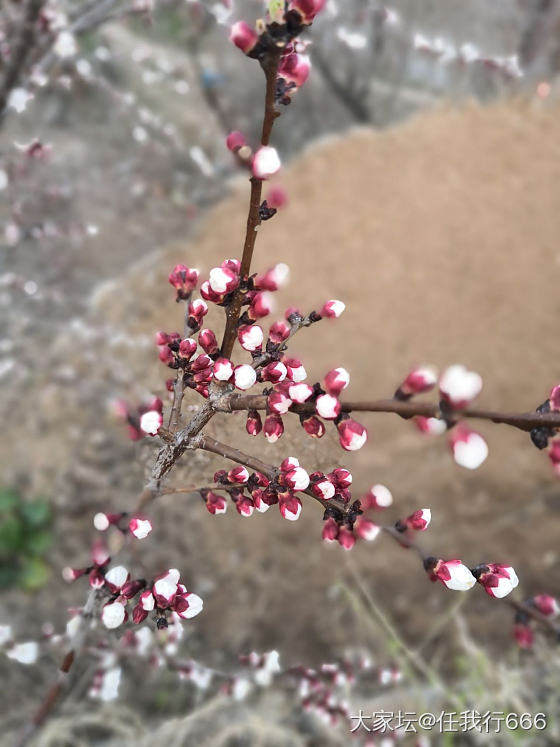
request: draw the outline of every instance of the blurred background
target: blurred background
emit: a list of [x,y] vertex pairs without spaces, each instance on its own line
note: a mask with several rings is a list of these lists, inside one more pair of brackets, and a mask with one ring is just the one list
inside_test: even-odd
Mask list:
[[[44,639],[38,663],[28,666],[0,657],[5,713],[0,743],[9,744],[52,680],[61,653],[51,633],[64,631],[69,609],[83,605],[85,584],[64,584],[61,569],[88,565],[94,512],[131,509],[157,445],[152,439],[132,443],[115,413],[116,400],[136,405],[165,392],[166,370],[158,363],[153,333],[182,325],[166,275],[178,261],[205,271],[241,250],[249,185],[225,146],[225,134],[237,128],[255,142],[262,120],[263,74],[227,40],[232,21],[262,17],[262,2],[122,1],[45,3],[35,37],[20,37],[22,17],[35,4],[5,0],[0,9],[0,555],[0,625],[11,625],[20,641]],[[291,303],[310,311],[332,297],[347,302],[343,318],[298,334],[290,352],[303,360],[313,382],[339,364],[350,370],[352,399],[389,397],[412,365],[463,363],[484,377],[480,404],[501,411],[533,410],[559,381],[560,177],[560,3],[556,0],[397,0],[388,7],[371,0],[329,1],[308,35],[313,74],[275,125],[274,142],[286,166],[274,181],[286,189],[289,203],[259,234],[254,270],[288,262],[292,281],[279,297],[278,314]],[[206,600],[203,614],[185,624],[177,654],[219,671],[234,671],[241,654],[278,650],[283,667],[370,661],[359,678],[332,686],[334,702],[346,701],[351,712],[461,710],[547,712],[550,728],[538,734],[466,735],[423,733],[425,744],[558,744],[558,652],[538,635],[532,652],[520,651],[512,639],[513,613],[478,590],[458,596],[428,582],[417,558],[383,537],[347,552],[320,542],[321,515],[307,504],[299,522],[285,522],[276,511],[247,520],[234,513],[213,518],[195,495],[170,495],[154,506],[154,532],[145,541],[142,561],[152,572],[177,565],[188,586]],[[445,438],[430,438],[391,414],[364,416],[371,440],[359,453],[343,453],[331,434],[316,443],[292,423],[275,446],[246,435],[243,417],[214,417],[207,431],[274,464],[293,453],[309,471],[345,466],[354,474],[355,498],[377,482],[389,486],[395,502],[382,519],[392,522],[425,505],[434,512],[426,547],[437,556],[514,564],[520,578],[520,598],[560,592],[558,544],[560,486],[545,454],[535,450],[526,434],[483,423],[479,429],[489,443],[489,459],[474,473],[454,465]],[[107,704],[91,684],[100,665],[86,661],[76,669],[70,694],[35,744],[48,745],[130,744],[225,745],[381,744],[362,730],[353,738],[345,720],[334,726],[315,712],[303,712],[297,687],[253,688],[243,700],[223,696],[217,675],[206,688],[155,666],[150,657],[123,657],[119,700]],[[185,456],[172,484],[202,484],[224,462],[198,453]],[[11,67],[20,48],[27,49],[15,78]],[[400,735],[403,744],[422,744],[415,735]],[[217,313],[208,324],[218,333],[223,322]]]

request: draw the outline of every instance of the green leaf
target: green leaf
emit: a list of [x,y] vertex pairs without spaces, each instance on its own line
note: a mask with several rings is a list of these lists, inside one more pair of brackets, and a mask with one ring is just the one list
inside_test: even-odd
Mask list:
[[10,511],[17,507],[19,503],[19,499],[16,494],[8,490],[0,489],[0,513],[2,513]]
[[49,521],[51,514],[51,510],[48,502],[43,499],[35,499],[37,500],[27,501],[21,504],[20,511],[26,523],[34,527],[39,527],[45,524]]
[[8,516],[0,522],[0,554],[4,555],[15,554],[21,549],[24,538],[23,525],[20,519],[15,516]]
[[19,581],[22,588],[27,591],[34,591],[42,587],[48,580],[50,573],[47,564],[39,558],[28,558],[23,560],[19,577]]
[[53,536],[50,530],[46,529],[42,529],[29,532],[24,541],[25,551],[35,556],[40,556],[45,554],[52,544]]

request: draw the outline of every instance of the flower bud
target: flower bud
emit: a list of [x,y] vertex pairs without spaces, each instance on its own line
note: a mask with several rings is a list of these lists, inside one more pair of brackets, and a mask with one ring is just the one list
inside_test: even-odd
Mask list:
[[170,569],[159,576],[155,581],[152,588],[152,592],[158,607],[164,609],[171,605],[177,592],[177,586],[179,582],[180,575],[178,569]]
[[227,510],[227,502],[224,497],[213,492],[209,491],[205,496],[205,501],[207,510],[214,515],[225,514]]
[[175,357],[168,345],[162,345],[159,350],[158,356],[160,361],[166,365],[172,365],[175,361]]
[[270,314],[274,309],[275,305],[273,297],[271,293],[267,291],[259,291],[253,296],[247,314],[253,321],[264,317]]
[[551,442],[548,454],[553,467],[556,473],[560,476],[560,439],[556,439]]
[[297,359],[293,358],[288,358],[283,361],[286,366],[288,372],[287,377],[295,383],[300,383],[304,381],[307,377],[307,373],[301,361]]
[[431,557],[424,560],[424,566],[429,576],[431,581],[441,581],[448,589],[460,591],[464,591],[473,587],[476,583],[476,579],[469,569],[460,560],[456,559],[445,561]]
[[275,443],[281,437],[284,432],[284,427],[282,419],[279,415],[273,413],[267,416],[264,422],[263,431],[268,443]]
[[352,530],[345,526],[341,526],[337,538],[340,545],[347,551],[352,549],[356,543],[356,539]]
[[199,270],[189,268],[182,264],[180,264],[175,266],[171,273],[169,275],[169,282],[178,292],[177,294],[178,298],[186,298],[193,291],[197,284],[199,275]]
[[292,404],[292,400],[281,392],[272,392],[269,396],[267,401],[269,410],[274,413],[281,415],[287,413]]
[[287,372],[286,366],[280,361],[277,361],[270,363],[263,368],[261,372],[262,381],[269,381],[273,383],[281,382],[286,378]]
[[204,300],[200,299],[196,299],[190,303],[188,308],[189,318],[193,318],[199,324],[201,323],[202,319],[208,312],[208,306]]
[[[276,291],[287,283],[289,276],[289,266],[283,263],[279,263],[262,275],[255,277],[254,282],[254,287],[260,290],[271,291],[271,292]],[[270,200],[268,200],[269,206],[270,204]]]
[[96,530],[101,531],[106,531],[110,525],[117,525],[122,518],[122,514],[102,512],[98,512],[93,519],[93,524]]
[[225,295],[234,291],[239,286],[239,275],[227,267],[215,267],[210,271],[209,278],[209,285],[211,290],[216,294]]
[[114,629],[120,626],[125,621],[126,615],[126,611],[124,605],[118,601],[106,604],[103,608],[101,616],[103,624],[109,629]]
[[249,55],[253,50],[257,44],[259,39],[258,35],[255,30],[243,21],[238,21],[230,28],[230,39],[244,54]]
[[560,605],[558,601],[555,597],[545,594],[541,594],[532,598],[531,603],[541,614],[554,619],[560,615]]
[[249,472],[245,466],[240,465],[231,469],[228,473],[227,477],[230,483],[239,484],[244,484],[248,482],[249,476]]
[[479,374],[468,370],[463,365],[457,364],[449,367],[442,373],[439,383],[440,395],[454,408],[459,409],[468,406],[480,392],[482,388],[482,380]]
[[233,375],[234,371],[234,367],[232,363],[229,359],[223,358],[218,358],[214,363],[213,372],[214,378],[220,381],[229,381]]
[[331,517],[324,522],[322,533],[322,539],[330,542],[335,541],[338,537],[339,531],[339,527],[335,520]]
[[377,484],[371,487],[366,495],[360,499],[363,510],[372,509],[383,509],[393,504],[393,498],[391,492],[385,485]]
[[277,173],[281,167],[281,162],[276,149],[270,146],[261,146],[257,151],[254,156],[252,164],[252,173],[255,178],[261,180],[265,180]]
[[430,367],[419,367],[412,370],[397,389],[397,398],[408,398],[414,395],[424,393],[433,389],[437,382],[437,373],[435,369]]
[[419,509],[411,514],[403,521],[397,522],[397,529],[400,531],[404,531],[408,529],[416,531],[423,531],[427,529],[431,519],[431,509]]
[[449,442],[455,462],[460,466],[473,470],[478,468],[486,459],[488,455],[488,447],[483,437],[478,433],[474,431],[464,424],[460,424],[451,431]]
[[233,131],[228,134],[226,141],[226,145],[229,150],[235,153],[241,148],[246,145],[246,139],[243,133],[239,131]]
[[473,574],[476,579],[484,588],[489,595],[498,598],[502,598],[508,595],[519,583],[517,575],[512,567],[501,564],[483,564],[478,566],[473,570]]
[[263,331],[261,327],[257,325],[244,325],[238,328],[238,339],[242,347],[246,350],[252,352],[262,349],[263,335]]
[[513,636],[520,648],[524,649],[528,649],[532,648],[534,641],[534,634],[531,628],[527,625],[523,623],[516,623],[514,627]]
[[243,496],[235,502],[236,508],[238,512],[241,516],[248,517],[252,516],[255,507],[253,502],[251,498]]
[[377,537],[381,530],[381,528],[373,522],[360,516],[357,520],[354,526],[354,534],[359,538],[369,541],[373,541]]
[[163,417],[161,413],[155,410],[151,410],[141,415],[140,422],[140,428],[145,435],[156,436],[163,423]]
[[302,86],[307,80],[309,76],[311,66],[310,59],[307,55],[303,55],[292,52],[281,57],[277,75],[290,83],[294,84],[293,91]]
[[348,418],[341,421],[337,427],[339,434],[339,442],[343,449],[350,451],[360,450],[366,442],[368,437],[367,431],[362,425],[350,418]]
[[343,368],[336,368],[327,373],[324,379],[324,387],[328,394],[337,397],[349,384],[350,376],[347,370]]
[[315,17],[324,7],[326,3],[326,0],[289,0],[288,9],[291,10],[297,11],[301,19],[301,24],[308,25],[313,21]]
[[284,341],[288,338],[290,334],[291,328],[285,321],[281,320],[272,324],[269,331],[269,338],[272,343],[278,344]]
[[336,300],[330,300],[325,303],[320,312],[320,317],[333,318],[339,318],[345,310],[345,305],[342,301]]
[[445,420],[440,418],[420,416],[416,416],[413,420],[419,430],[428,435],[435,436],[444,433],[447,429],[447,424]]
[[280,465],[280,470],[284,472],[288,472],[295,468],[300,466],[299,460],[295,457],[290,456],[285,458]]
[[235,367],[233,373],[233,382],[236,387],[241,390],[248,390],[256,383],[256,373],[252,366],[246,364],[242,364]]
[[153,528],[151,521],[148,519],[142,519],[138,517],[133,517],[129,523],[129,529],[132,534],[138,539],[143,539],[149,535]]
[[341,406],[339,400],[335,397],[329,394],[325,394],[318,397],[315,403],[317,414],[324,419],[333,420],[340,414]]
[[283,474],[283,483],[292,490],[297,491],[302,491],[306,490],[310,482],[309,476],[305,469],[298,466],[288,471]]
[[320,438],[324,436],[325,432],[325,427],[323,422],[318,418],[314,414],[310,416],[304,417],[301,421],[302,426],[308,435],[315,438]]
[[292,521],[299,519],[301,512],[302,504],[299,498],[288,493],[279,496],[279,507],[281,515],[286,519]]
[[337,488],[344,489],[348,488],[352,483],[352,474],[347,470],[343,468],[337,468],[328,475],[329,479],[334,483]]
[[260,415],[257,410],[249,410],[246,423],[246,430],[249,435],[256,436],[262,431],[262,420]]
[[218,352],[219,346],[215,334],[211,329],[205,329],[200,331],[198,338],[198,342],[203,349],[209,356],[213,355]]
[[197,345],[196,341],[191,338],[187,338],[182,340],[179,344],[178,354],[180,358],[186,360],[190,360],[192,356],[193,356],[197,349]]
[[222,303],[224,299],[224,295],[216,292],[211,288],[209,281],[204,281],[200,288],[200,292],[203,298],[207,301],[218,304]]
[[328,500],[332,498],[335,494],[336,490],[334,485],[325,477],[313,481],[311,485],[311,489],[314,495],[323,500]]
[[560,384],[553,387],[551,392],[549,400],[550,406],[550,411],[560,411]]

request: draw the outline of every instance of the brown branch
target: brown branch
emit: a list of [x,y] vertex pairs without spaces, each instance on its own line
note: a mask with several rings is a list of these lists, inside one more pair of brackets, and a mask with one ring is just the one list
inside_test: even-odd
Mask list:
[[[473,419],[486,420],[496,423],[506,424],[527,432],[540,427],[555,429],[560,428],[560,412],[540,413],[536,412],[516,413],[499,412],[474,408],[469,408],[447,412],[443,415],[439,404],[412,400],[407,402],[394,399],[383,399],[372,401],[349,401],[341,403],[341,410],[346,413],[359,412],[395,413],[407,419],[416,416],[423,416],[450,420]],[[250,409],[265,410],[267,406],[267,395],[234,395],[227,404],[228,411],[248,410]],[[315,413],[315,407],[313,403],[293,404],[289,411],[299,414]]]
[[[226,444],[220,442],[204,434],[200,434],[197,440],[197,447],[218,455],[259,472],[266,476],[269,480],[273,480],[279,475],[279,469]],[[331,507],[344,514],[347,508],[342,501],[332,499],[328,500],[324,500],[313,494],[310,488],[304,491],[299,491],[314,499],[317,502],[325,509]]]
[[[222,357],[230,358],[236,338],[236,330],[245,295],[244,285],[249,278],[253,253],[260,224],[260,207],[262,200],[262,180],[252,177],[246,233],[240,270],[241,284],[235,293],[232,301],[226,311],[226,323],[221,348]],[[274,121],[279,114],[275,108],[275,101],[277,74],[280,56],[280,50],[269,53],[261,62],[266,78],[265,108],[261,138],[261,145],[265,146],[269,144]]]

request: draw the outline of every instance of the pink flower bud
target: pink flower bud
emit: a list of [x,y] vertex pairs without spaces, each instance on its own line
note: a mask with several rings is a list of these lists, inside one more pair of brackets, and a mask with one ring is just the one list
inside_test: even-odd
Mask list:
[[303,418],[301,421],[301,424],[308,435],[315,438],[320,438],[324,436],[325,432],[325,427],[323,422],[318,418],[314,415]]
[[324,523],[322,533],[322,539],[331,542],[337,540],[339,532],[339,526],[333,518],[328,518]]
[[486,459],[488,455],[488,447],[483,437],[478,433],[474,431],[464,424],[459,424],[450,432],[449,442],[455,462],[460,466],[473,470],[478,468]]
[[347,470],[343,468],[337,468],[328,475],[329,479],[334,483],[337,488],[344,489],[348,488],[352,483],[353,478],[351,473]]
[[197,285],[199,274],[198,270],[189,268],[184,265],[180,264],[175,266],[169,276],[169,281],[176,290],[183,294],[183,296],[189,294]]
[[280,361],[277,361],[270,363],[262,369],[261,375],[263,381],[269,381],[273,383],[277,383],[283,381],[287,375],[287,367]]
[[339,434],[339,442],[343,449],[350,451],[360,450],[366,442],[368,437],[367,431],[362,425],[350,418],[347,418],[339,423],[337,427]]
[[240,465],[231,469],[228,473],[227,477],[230,483],[240,484],[244,484],[248,481],[249,477],[249,472],[245,466]]
[[178,569],[170,569],[155,580],[152,588],[152,592],[158,607],[164,609],[171,605],[177,592],[177,586],[179,582],[180,575]]
[[227,510],[227,503],[226,499],[222,496],[210,491],[206,494],[205,499],[206,507],[209,512],[214,515],[225,514]]
[[464,591],[473,587],[476,583],[476,579],[471,572],[460,560],[456,559],[446,561],[432,557],[425,559],[424,564],[425,568],[430,578],[434,582],[438,580],[442,582],[448,589],[460,591]]
[[153,528],[150,519],[142,519],[138,517],[135,517],[130,520],[129,525],[129,529],[132,534],[138,539],[143,539],[149,535]]
[[555,597],[545,594],[540,594],[533,597],[531,601],[533,605],[541,614],[554,619],[560,615],[560,605],[558,601]]
[[166,344],[170,341],[170,337],[168,333],[162,331],[158,331],[156,334],[155,341],[157,346],[165,345]]
[[269,331],[269,338],[272,343],[278,344],[284,341],[288,338],[290,334],[291,328],[285,321],[280,320],[272,324]]
[[212,291],[217,294],[224,295],[233,291],[239,286],[239,275],[227,267],[216,267],[211,270],[209,276],[209,284]]
[[447,430],[447,424],[445,420],[433,417],[417,416],[413,419],[415,424],[420,431],[428,435],[433,436],[439,435],[443,433]]
[[307,377],[307,373],[301,361],[297,359],[293,358],[289,358],[284,360],[284,364],[286,365],[288,373],[287,377],[295,383],[300,383],[304,381]]
[[296,88],[300,88],[308,79],[311,66],[310,59],[307,55],[303,55],[295,53],[290,53],[285,55],[281,58],[278,70],[278,76],[290,83],[295,84]]
[[252,173],[255,178],[261,180],[265,180],[277,173],[281,167],[281,162],[276,149],[270,146],[261,146],[257,151],[254,156],[252,164]]
[[281,415],[287,413],[292,404],[292,400],[284,394],[280,392],[272,392],[269,396],[267,401],[269,410],[274,413]]
[[252,499],[256,510],[264,514],[270,507],[269,503],[264,500],[264,491],[260,488],[252,491]]
[[121,602],[116,601],[107,604],[103,607],[101,616],[103,624],[109,629],[114,629],[120,626],[125,621],[126,613],[125,607]]
[[112,592],[119,592],[130,577],[128,570],[123,566],[115,566],[107,571],[105,575],[105,580]]
[[318,13],[323,9],[326,3],[326,0],[289,0],[288,7],[289,10],[293,10],[297,12],[301,18],[301,22],[306,25],[310,24]]
[[[276,291],[287,283],[289,276],[289,266],[283,263],[279,263],[269,270],[263,275],[257,276],[254,280],[254,287],[260,290],[271,291]],[[271,206],[269,200],[268,202],[269,206]]]
[[234,371],[234,367],[232,362],[228,359],[224,358],[219,358],[214,362],[213,372],[214,378],[220,381],[229,381],[233,375]]
[[288,472],[300,466],[299,460],[295,457],[290,456],[285,458],[280,465],[280,470],[284,472]]
[[246,430],[249,435],[256,436],[262,431],[262,420],[260,415],[257,410],[249,410],[246,423]]
[[198,342],[205,352],[209,355],[213,355],[218,352],[219,348],[217,340],[215,334],[211,329],[205,329],[200,331],[198,338]]
[[163,423],[163,418],[161,413],[155,410],[150,410],[142,415],[140,419],[140,427],[143,433],[152,436],[156,436]]
[[354,533],[358,538],[369,541],[374,541],[382,529],[373,522],[360,516],[357,520],[354,526]]
[[332,498],[335,494],[336,490],[334,485],[327,478],[323,478],[315,481],[311,484],[311,489],[314,495],[323,500],[328,500]]
[[143,610],[147,612],[152,611],[155,607],[155,598],[150,590],[145,590],[147,591],[143,591],[139,598],[139,604]]
[[402,522],[397,522],[397,528],[400,530],[410,529],[416,531],[423,531],[427,529],[431,519],[431,509],[419,509],[411,514]]
[[89,575],[89,584],[92,589],[98,589],[102,588],[105,584],[105,579],[102,573],[98,568],[94,568]]
[[196,341],[191,338],[187,338],[180,341],[178,353],[179,357],[185,360],[189,360],[193,356],[196,351],[197,347]]
[[228,269],[234,273],[239,276],[241,268],[241,263],[239,259],[235,258],[230,258],[223,261],[221,265],[222,268]]
[[264,317],[270,314],[274,309],[274,299],[271,293],[267,291],[259,291],[254,296],[249,307],[248,312],[249,317],[253,320],[256,320]]
[[201,597],[193,593],[186,593],[176,596],[173,606],[174,611],[183,619],[191,619],[200,613],[203,608],[203,601]]
[[160,361],[166,365],[173,364],[175,360],[175,356],[171,350],[166,344],[160,347],[158,355]]
[[336,368],[327,373],[324,379],[324,387],[328,394],[337,397],[349,384],[350,376],[347,370],[343,368]]
[[393,501],[392,495],[389,489],[383,485],[377,484],[371,487],[366,495],[360,499],[363,510],[372,509],[382,509],[392,505]]
[[233,373],[233,382],[237,389],[244,390],[248,390],[256,383],[256,373],[252,366],[246,364],[242,364],[235,367]]
[[288,197],[286,192],[282,187],[278,186],[273,186],[268,190],[267,197],[267,201],[268,205],[272,208],[279,209],[285,206],[288,200]]
[[287,520],[292,521],[299,519],[301,512],[302,504],[299,498],[290,494],[283,494],[279,496],[279,507],[281,515]]
[[[197,373],[204,372],[205,376],[207,372],[207,369],[212,367],[213,363],[212,359],[206,354],[201,354],[194,360],[191,366],[192,371]],[[202,381],[203,379],[197,379]]]
[[279,415],[273,413],[267,416],[264,422],[263,432],[269,444],[275,443],[281,437],[284,432],[284,427],[282,419]]
[[333,420],[340,414],[341,406],[337,398],[329,394],[325,394],[318,397],[315,403],[317,414],[324,419]]
[[243,21],[238,21],[230,28],[230,39],[243,53],[247,55],[254,49],[258,42],[259,37],[255,30]]
[[549,399],[551,411],[560,411],[560,384],[553,387]]
[[261,327],[257,325],[244,325],[238,328],[238,338],[241,345],[247,351],[253,352],[261,349],[263,340],[263,331]]
[[194,301],[190,302],[188,307],[189,315],[195,319],[200,323],[202,319],[208,312],[208,306],[204,300],[200,299],[195,299]]
[[557,474],[560,475],[560,439],[556,439],[552,441],[549,450],[548,455],[554,469]]
[[476,579],[484,588],[489,595],[498,598],[502,598],[508,595],[519,583],[517,575],[512,567],[501,564],[483,564],[474,569],[473,574]]
[[301,404],[308,400],[313,394],[313,389],[310,385],[303,383],[298,383],[289,385],[288,391],[290,398],[295,402]]
[[345,526],[341,526],[339,531],[338,538],[337,538],[340,545],[347,551],[352,549],[356,542],[356,539],[352,530]]
[[228,134],[226,141],[226,146],[230,151],[235,152],[245,145],[246,145],[246,139],[243,133],[239,131],[233,131]]
[[203,298],[207,301],[218,304],[223,302],[224,298],[224,295],[216,292],[211,288],[209,281],[204,281],[200,288],[200,292]]
[[516,623],[514,627],[513,636],[520,648],[524,649],[528,649],[532,648],[534,641],[534,634],[532,630],[528,625],[521,623]]
[[480,392],[482,388],[482,380],[479,374],[467,370],[463,365],[457,364],[449,367],[442,373],[439,383],[440,394],[451,406],[457,409],[466,407]]
[[331,300],[326,302],[320,312],[320,317],[333,318],[339,318],[345,310],[345,305],[342,301],[336,300]]
[[252,499],[244,496],[242,496],[235,504],[238,512],[241,516],[248,517],[252,516],[255,507]]
[[437,382],[437,374],[436,370],[430,367],[419,367],[412,370],[400,385],[397,392],[407,397],[427,392],[433,389]]
[[297,491],[302,491],[306,490],[310,482],[309,476],[305,469],[298,466],[291,470],[284,473],[283,478],[283,483],[292,490]]

